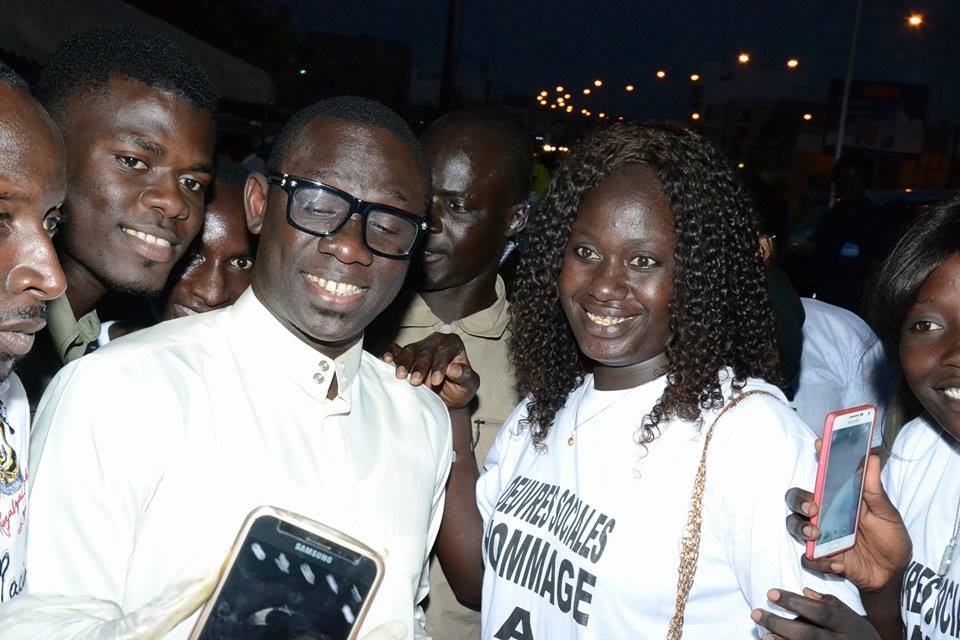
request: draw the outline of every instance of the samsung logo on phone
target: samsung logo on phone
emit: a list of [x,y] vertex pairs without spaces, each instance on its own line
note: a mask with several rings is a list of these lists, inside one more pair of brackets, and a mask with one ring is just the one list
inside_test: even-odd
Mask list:
[[333,557],[318,550],[298,542],[295,545],[295,550],[299,552],[312,557],[326,564],[331,564],[333,561]]

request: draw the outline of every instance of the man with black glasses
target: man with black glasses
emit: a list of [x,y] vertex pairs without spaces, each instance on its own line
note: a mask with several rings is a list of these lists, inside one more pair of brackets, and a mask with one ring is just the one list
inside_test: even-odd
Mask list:
[[[33,442],[44,453],[36,458],[28,558],[31,565],[31,593],[91,597],[119,603],[124,616],[133,616],[169,587],[204,570],[214,573],[228,552],[244,517],[256,506],[269,504],[311,517],[355,537],[383,553],[386,573],[363,629],[391,620],[402,621],[406,637],[425,637],[419,603],[426,595],[428,555],[437,533],[446,478],[452,459],[450,416],[442,400],[429,391],[396,378],[394,368],[360,349],[365,326],[391,302],[403,283],[411,256],[426,235],[427,172],[421,146],[405,123],[385,106],[360,98],[334,98],[303,109],[284,127],[269,162],[269,175],[252,174],[244,191],[248,225],[261,238],[251,286],[231,308],[170,321],[127,337],[65,367],[53,381],[40,406]],[[479,380],[468,366],[457,366],[452,384],[475,390]],[[178,624],[166,638],[186,638],[193,618]],[[457,398],[473,394],[441,393],[455,413]],[[54,630],[47,637],[66,639],[78,636]]]

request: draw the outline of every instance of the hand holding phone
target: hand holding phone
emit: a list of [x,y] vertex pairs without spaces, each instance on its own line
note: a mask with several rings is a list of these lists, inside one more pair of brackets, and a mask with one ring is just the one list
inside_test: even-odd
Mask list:
[[271,507],[260,507],[250,514],[241,529],[220,582],[204,607],[190,636],[190,640],[293,640],[297,638],[322,638],[326,640],[354,640],[383,575],[383,561],[377,553],[353,538],[298,515]]
[[832,555],[851,548],[855,544],[864,480],[864,473],[872,442],[876,410],[871,404],[833,412],[826,416],[820,454],[814,501],[818,508],[817,513],[811,520],[820,530],[819,538],[807,542],[807,557],[812,560]]

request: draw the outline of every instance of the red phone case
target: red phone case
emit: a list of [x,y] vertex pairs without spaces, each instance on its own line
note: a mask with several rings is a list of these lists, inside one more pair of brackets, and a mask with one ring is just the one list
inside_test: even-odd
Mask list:
[[[811,524],[818,525],[820,514],[819,507],[821,507],[826,475],[829,462],[830,447],[834,422],[837,417],[870,409],[875,410],[868,439],[868,453],[872,446],[874,430],[876,426],[876,406],[868,404],[850,408],[831,412],[826,416],[822,438],[822,444],[819,456],[818,468],[814,496],[814,501],[818,508],[818,513],[811,520]],[[807,540],[806,555],[808,559],[814,559],[814,552],[817,541]],[[850,549],[855,544],[851,542],[851,545],[834,551],[822,557],[828,557]],[[858,530],[859,524],[860,502],[858,501],[857,517],[854,527],[854,533]],[[863,485],[866,476],[865,472],[860,485],[860,501],[862,501]]]

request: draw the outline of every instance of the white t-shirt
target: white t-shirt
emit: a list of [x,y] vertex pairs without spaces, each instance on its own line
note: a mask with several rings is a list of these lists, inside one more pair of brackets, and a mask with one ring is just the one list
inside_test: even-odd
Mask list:
[[[878,408],[877,425],[882,425],[886,401],[892,386],[893,378],[883,347],[870,327],[857,315],[845,309],[810,298],[801,298],[805,314],[799,382],[792,404],[805,423],[818,435],[822,434],[825,416],[832,411],[871,403]],[[881,442],[881,432],[877,427],[874,440],[876,445]]]
[[0,603],[11,599],[23,591],[26,581],[26,538],[28,461],[30,430],[29,406],[23,386],[14,373],[7,380],[0,383]]
[[[682,537],[705,432],[716,412],[707,412],[702,430],[692,423],[674,420],[664,424],[646,453],[636,442],[637,427],[664,390],[665,377],[627,391],[596,391],[589,375],[558,414],[541,451],[533,446],[527,428],[517,429],[527,410],[523,403],[507,421],[489,455],[476,493],[484,524],[483,638],[521,638],[547,640],[665,637],[674,609]],[[798,592],[805,586],[836,595],[862,612],[855,589],[836,579],[824,580],[803,571],[799,562],[804,547],[791,539],[784,527],[786,490],[792,486],[813,486],[817,470],[812,435],[787,405],[779,389],[752,379],[746,389],[764,389],[781,400],[764,395],[752,396],[728,411],[717,425],[709,451],[698,569],[686,609],[684,638],[717,640],[761,637],[749,614],[755,606],[776,610],[767,600],[766,591],[774,586]],[[574,446],[568,445],[580,404]]]
[[943,557],[954,528],[960,499],[960,443],[944,430],[930,416],[922,416],[907,424],[899,433],[891,456],[883,472],[884,485],[891,500],[901,513],[913,543],[913,556],[905,574],[901,597],[901,612],[906,628],[906,639],[960,638],[960,549],[955,553],[952,564],[944,576],[938,575]]

